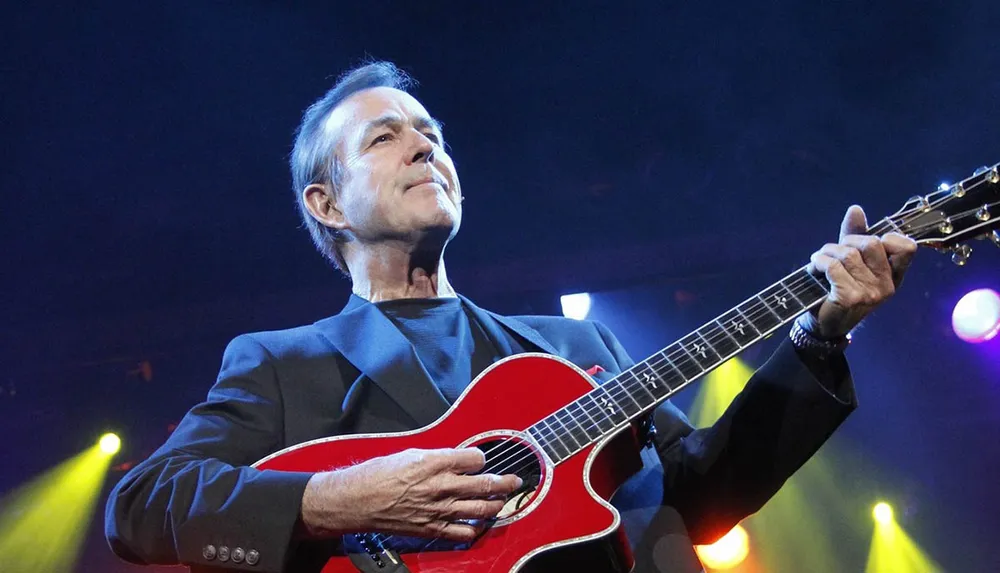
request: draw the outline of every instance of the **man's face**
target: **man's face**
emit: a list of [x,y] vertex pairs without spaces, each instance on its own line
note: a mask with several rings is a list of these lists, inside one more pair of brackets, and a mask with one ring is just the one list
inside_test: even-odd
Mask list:
[[335,108],[325,124],[325,133],[335,140],[334,152],[342,165],[340,181],[334,194],[337,208],[341,213],[347,230],[363,242],[394,240],[415,244],[432,234],[441,234],[451,238],[457,231],[461,223],[460,184],[452,161],[445,151],[440,126],[416,99],[404,92],[392,88],[380,87],[359,91]]

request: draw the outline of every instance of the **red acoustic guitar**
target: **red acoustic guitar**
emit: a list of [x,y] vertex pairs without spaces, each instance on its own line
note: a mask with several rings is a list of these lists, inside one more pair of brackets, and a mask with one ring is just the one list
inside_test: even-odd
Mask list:
[[[581,369],[553,355],[525,353],[499,361],[481,374],[439,420],[421,429],[403,433],[339,436],[311,441],[279,451],[255,464],[257,468],[290,471],[328,471],[413,448],[476,447],[483,451],[487,460],[483,472],[519,475],[525,481],[522,490],[510,496],[504,509],[476,541],[466,544],[371,533],[344,536],[343,554],[329,556],[324,573],[364,571],[460,572],[505,572],[523,570],[551,550],[603,538],[617,549],[622,570],[632,569],[631,555],[620,526],[620,516],[607,500],[640,465],[632,423],[680,389],[826,298],[829,284],[807,272],[804,266],[601,386],[596,384]],[[920,244],[951,253],[954,263],[964,265],[972,249],[959,241],[974,238],[988,239],[1000,247],[1000,175],[996,166],[978,169],[972,177],[925,196],[912,197],[898,212],[876,223],[867,232],[876,236],[893,230],[909,236]],[[530,393],[532,400],[517,398]]]

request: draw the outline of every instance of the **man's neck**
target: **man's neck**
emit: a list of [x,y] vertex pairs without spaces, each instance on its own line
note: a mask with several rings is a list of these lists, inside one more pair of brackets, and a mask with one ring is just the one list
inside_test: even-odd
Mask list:
[[418,255],[392,246],[367,246],[352,254],[349,263],[353,293],[373,303],[389,300],[415,298],[455,297],[456,293],[449,283],[443,258],[443,249],[435,252]]

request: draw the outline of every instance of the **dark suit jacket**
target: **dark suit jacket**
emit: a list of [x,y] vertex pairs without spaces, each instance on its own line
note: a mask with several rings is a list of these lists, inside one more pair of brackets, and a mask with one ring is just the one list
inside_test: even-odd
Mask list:
[[[294,329],[241,335],[228,344],[217,381],[204,401],[190,410],[164,445],[120,480],[108,501],[105,532],[113,550],[124,559],[140,563],[181,563],[199,567],[222,566],[257,571],[297,570],[303,550],[293,539],[308,473],[262,471],[247,467],[270,453],[304,441],[337,434],[403,431],[426,425],[441,415],[449,406],[419,362],[411,345],[376,307],[354,296],[340,314]],[[655,448],[643,450],[644,468],[613,497],[636,553],[637,571],[700,572],[691,542],[709,542],[761,507],[815,451],[855,406],[853,387],[844,359],[807,366],[787,341],[754,376],[716,425],[695,431],[680,412],[667,402],[654,413],[658,432]],[[611,332],[600,323],[545,316],[504,317],[483,310],[463,299],[498,348],[509,353],[508,333],[526,349],[556,354],[585,369],[597,364],[605,370],[596,376],[602,383],[633,363]],[[259,561],[253,565],[204,558],[208,545],[256,552]]]

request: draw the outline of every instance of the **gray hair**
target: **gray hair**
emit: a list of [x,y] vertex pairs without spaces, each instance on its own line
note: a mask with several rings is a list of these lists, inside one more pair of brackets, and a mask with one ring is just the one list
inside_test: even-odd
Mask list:
[[342,233],[319,222],[308,211],[301,192],[308,186],[314,184],[328,185],[335,192],[342,179],[342,167],[334,152],[335,138],[324,132],[324,125],[331,112],[341,103],[354,94],[363,90],[378,87],[388,87],[405,91],[417,82],[394,64],[386,61],[370,61],[341,75],[329,91],[305,110],[300,124],[296,131],[294,146],[290,158],[292,185],[303,223],[308,230],[318,251],[333,263],[335,267],[349,277],[349,271],[340,248],[344,238]]

